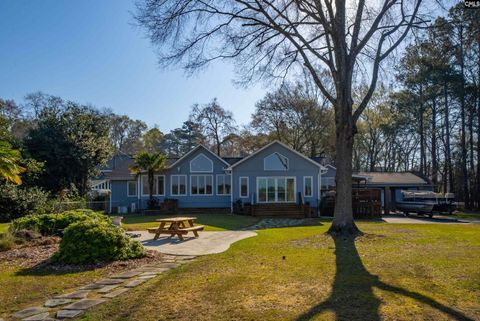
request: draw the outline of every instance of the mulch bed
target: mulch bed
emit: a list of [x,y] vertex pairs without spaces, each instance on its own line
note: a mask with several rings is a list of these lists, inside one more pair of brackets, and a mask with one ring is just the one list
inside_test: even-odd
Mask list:
[[50,258],[59,249],[60,237],[44,237],[42,238],[33,240],[27,244],[19,245],[8,251],[0,252],[0,265],[7,265],[19,267],[24,270],[28,270],[31,272],[42,272],[47,271],[65,273],[87,271],[101,268],[112,273],[120,272],[124,270],[130,270],[146,264],[156,263],[162,261],[162,255],[155,251],[147,251],[147,256],[139,259],[133,259],[126,261],[120,261],[81,265],[70,265],[54,263],[50,262]]

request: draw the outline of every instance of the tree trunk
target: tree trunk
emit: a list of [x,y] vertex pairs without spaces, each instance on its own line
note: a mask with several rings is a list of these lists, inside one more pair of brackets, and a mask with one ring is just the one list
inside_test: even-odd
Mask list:
[[470,207],[470,201],[468,185],[467,157],[466,142],[466,127],[465,104],[465,82],[464,69],[463,46],[463,28],[460,28],[460,58],[461,80],[460,100],[461,106],[461,140],[462,176],[462,182],[464,198],[465,206],[468,210]]
[[436,100],[437,99],[433,98],[432,105],[432,129],[431,142],[432,156],[431,154],[432,160],[432,168],[431,172],[432,182],[434,186],[434,189],[437,190],[438,180],[438,172],[437,151],[437,146],[436,125],[436,114],[437,116]]
[[149,193],[149,203],[148,205],[149,209],[153,209],[153,197],[154,179],[154,173],[149,171],[148,174]]
[[356,226],[353,219],[352,202],[352,161],[355,127],[352,115],[352,101],[350,97],[345,99],[339,99],[335,108],[336,138],[336,194],[334,216],[332,224],[328,232],[335,236],[340,236],[349,237],[361,234],[360,230]]
[[445,74],[444,87],[444,99],[445,107],[444,105],[445,119],[445,132],[446,144],[445,148],[446,152],[446,165],[448,181],[447,184],[446,192],[452,192],[454,191],[452,167],[451,156],[450,131],[449,113],[448,96],[447,83],[446,76]]
[[424,107],[423,88],[421,84],[420,87],[420,91],[419,89],[420,97],[420,101],[419,120],[419,124],[420,146],[420,167],[419,171],[421,174],[425,174],[426,156],[425,150],[425,146],[424,123]]

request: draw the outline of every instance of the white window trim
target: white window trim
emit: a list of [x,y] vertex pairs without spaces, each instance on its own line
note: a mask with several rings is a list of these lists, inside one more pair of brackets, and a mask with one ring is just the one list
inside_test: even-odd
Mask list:
[[[313,176],[304,176],[303,179],[303,191],[304,197],[309,197],[309,198],[313,197]],[[310,179],[311,181],[311,190],[310,188],[311,194],[307,195],[306,192],[306,183],[305,185],[306,179]]]
[[[187,196],[188,192],[187,194],[188,187],[187,180],[187,175],[180,175],[176,174],[174,175],[170,175],[170,195],[173,196]],[[185,193],[183,194],[173,194],[173,177],[185,177]],[[180,187],[179,190],[180,192]]]
[[[263,176],[261,177],[257,177],[256,180],[257,203],[262,204],[272,204],[285,203],[289,203],[293,204],[297,203],[297,184],[296,177],[294,176]],[[294,181],[294,199],[293,201],[289,201],[279,202],[276,200],[273,202],[263,201],[259,201],[259,179],[275,179],[275,186],[277,190],[277,179],[285,179],[285,181],[288,179],[293,179]],[[285,191],[286,193],[287,184],[285,186]],[[274,197],[277,198],[277,195]]]
[[[165,186],[166,184],[165,179],[165,175],[154,175],[154,180],[158,177],[163,177],[163,187],[164,193],[162,194],[154,194],[151,196],[165,196]],[[143,189],[144,183],[143,185],[143,180],[144,178],[148,179],[148,175],[142,175],[140,180],[141,182],[141,195],[144,197],[149,196],[149,194],[145,194]]]
[[[209,174],[193,174],[195,175],[190,175],[190,196],[196,197],[198,196],[202,197],[203,196],[213,196],[214,194],[214,187],[215,189],[213,175]],[[202,176],[206,178],[208,176],[210,176],[212,179],[212,193],[210,194],[192,194],[191,187],[192,189],[192,177],[194,177],[194,176],[198,177]],[[197,182],[197,192],[198,190],[198,180]],[[205,185],[205,191],[206,189],[206,183]]]
[[[249,198],[250,191],[249,190],[249,177],[247,176],[241,176],[239,179],[239,194],[240,198]],[[247,182],[246,181],[247,189],[247,195],[243,196],[242,193],[242,179],[243,179],[245,178]]]
[[224,176],[225,177],[224,184],[224,192],[225,190],[225,183],[227,183],[227,179],[229,175],[231,178],[231,175],[227,174],[216,174],[216,182],[215,189],[216,195],[221,196],[227,196],[231,195],[232,189],[231,183],[231,179],[229,180],[230,182],[230,193],[221,193],[223,194],[218,193],[218,180],[220,176]]
[[[204,154],[203,153],[199,153],[198,155],[191,160],[189,164],[190,168],[190,172],[193,173],[212,173],[213,171],[213,161],[208,157]],[[210,161],[211,169],[207,171],[198,171],[192,170],[192,162],[200,156],[202,156],[206,158],[206,159]]]
[[[137,193],[138,187],[137,189],[138,184],[137,186],[137,181],[127,181],[127,197],[137,197]],[[130,189],[129,188],[129,184],[132,184],[130,183],[135,183],[135,194],[133,194],[133,195],[129,193]]]
[[[282,154],[277,152],[273,152],[272,154],[268,155],[263,159],[264,167],[264,171],[281,171],[281,172],[285,171],[289,171],[289,158]],[[274,155],[277,154],[282,157],[284,157],[287,161],[287,167],[284,169],[266,169],[266,158],[270,157],[270,156]]]

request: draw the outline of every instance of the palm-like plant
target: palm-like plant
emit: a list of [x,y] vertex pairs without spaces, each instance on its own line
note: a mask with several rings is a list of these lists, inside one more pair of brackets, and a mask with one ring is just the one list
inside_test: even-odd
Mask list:
[[12,149],[9,143],[0,140],[0,177],[2,177],[6,180],[11,182],[19,186],[22,182],[20,175],[26,169],[18,164],[21,159],[20,151]]
[[154,178],[155,172],[159,172],[163,171],[166,167],[166,157],[159,153],[155,152],[151,153],[145,152],[141,152],[134,157],[134,165],[129,170],[134,173],[138,175],[146,172],[148,178],[149,194],[149,200],[148,205],[150,209],[154,206],[155,202],[153,198]]

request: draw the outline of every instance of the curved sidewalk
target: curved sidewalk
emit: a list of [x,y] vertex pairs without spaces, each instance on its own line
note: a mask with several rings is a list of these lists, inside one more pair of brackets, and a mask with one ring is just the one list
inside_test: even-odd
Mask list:
[[184,236],[184,241],[179,240],[178,237],[173,237],[163,236],[156,240],[153,240],[154,234],[151,234],[145,231],[135,231],[131,233],[135,233],[141,234],[141,238],[135,238],[138,240],[148,249],[158,251],[162,253],[176,255],[203,255],[219,253],[226,251],[230,246],[232,244],[240,240],[255,236],[258,234],[251,231],[217,231],[207,232],[203,231],[199,232],[200,237],[196,238],[191,234]]

